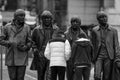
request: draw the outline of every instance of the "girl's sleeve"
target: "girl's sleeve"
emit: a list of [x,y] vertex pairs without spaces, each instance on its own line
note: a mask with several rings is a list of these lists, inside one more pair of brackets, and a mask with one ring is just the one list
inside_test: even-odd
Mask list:
[[65,56],[66,60],[69,60],[71,53],[71,48],[70,44],[68,40],[66,40],[65,43]]
[[50,45],[48,41],[46,48],[45,47],[45,51],[44,54],[47,59],[50,60]]

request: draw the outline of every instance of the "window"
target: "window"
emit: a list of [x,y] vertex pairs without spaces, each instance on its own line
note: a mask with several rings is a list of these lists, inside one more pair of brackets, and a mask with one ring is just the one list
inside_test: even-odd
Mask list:
[[114,8],[115,0],[104,0],[104,4],[105,8]]
[[7,0],[6,10],[16,10],[17,8],[17,4],[18,6],[17,1],[18,0]]
[[64,19],[67,13],[67,0],[54,0],[55,2],[55,17],[56,21],[60,27],[61,26],[63,22],[66,22],[62,20],[66,20]]

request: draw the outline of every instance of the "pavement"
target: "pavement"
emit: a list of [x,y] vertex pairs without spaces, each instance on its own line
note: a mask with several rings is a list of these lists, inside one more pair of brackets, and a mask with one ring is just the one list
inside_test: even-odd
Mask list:
[[[30,67],[32,60],[30,57],[29,61],[29,65],[27,67],[25,76],[25,80],[37,80],[37,72],[36,71],[32,71],[31,72]],[[3,55],[3,60],[2,64],[3,62],[2,69],[2,80],[10,80],[9,77],[7,67],[5,65],[5,59],[4,61],[5,55]],[[0,71],[1,69],[1,59],[0,61]],[[0,73],[0,80],[1,80],[1,71]],[[0,57],[1,57],[1,56],[0,55]]]
[[[37,80],[37,72],[36,71],[32,71],[31,72],[30,67],[32,60],[32,58],[30,58],[29,61],[29,66],[28,64],[25,76],[25,80]],[[5,60],[4,62],[5,55],[3,55],[3,63],[2,76],[2,80],[10,80],[8,74],[7,67],[5,65]],[[94,72],[94,68],[92,68],[91,71],[90,80],[94,80],[93,77]],[[1,67],[1,58],[0,60],[0,69]],[[66,77],[65,80],[67,80]],[[1,80],[1,76],[0,77]],[[0,55],[0,57],[1,57],[1,56]],[[1,75],[1,72],[0,74]]]

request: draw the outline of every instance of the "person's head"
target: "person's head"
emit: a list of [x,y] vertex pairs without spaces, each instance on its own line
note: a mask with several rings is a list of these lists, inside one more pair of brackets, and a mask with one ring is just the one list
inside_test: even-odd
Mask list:
[[53,20],[53,16],[51,12],[47,10],[46,10],[42,12],[41,16],[42,24],[46,26],[50,26],[51,25]]
[[100,11],[96,14],[98,15],[96,16],[99,24],[102,25],[106,25],[108,21],[108,17],[107,13],[103,12],[105,11]]
[[25,11],[22,9],[17,9],[14,14],[14,21],[19,25],[23,25],[25,20]]
[[81,24],[81,19],[77,16],[75,16],[71,18],[71,27],[74,28],[79,28]]

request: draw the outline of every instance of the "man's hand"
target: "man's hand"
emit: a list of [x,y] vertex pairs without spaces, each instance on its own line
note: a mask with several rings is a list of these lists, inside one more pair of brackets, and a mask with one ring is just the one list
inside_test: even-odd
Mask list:
[[33,51],[34,56],[39,56],[39,52],[37,48],[34,48]]
[[8,46],[6,47],[13,47],[17,44],[15,42],[9,41],[7,43]]
[[18,44],[17,46],[18,50],[23,51],[28,51],[29,49],[27,45],[22,44]]
[[38,49],[34,48],[36,49],[33,49],[33,53],[34,51],[35,53],[38,52]]
[[36,48],[34,48],[33,51],[34,52],[34,56],[44,57],[44,55],[42,51],[40,51]]
[[116,62],[117,68],[120,68],[120,62]]

